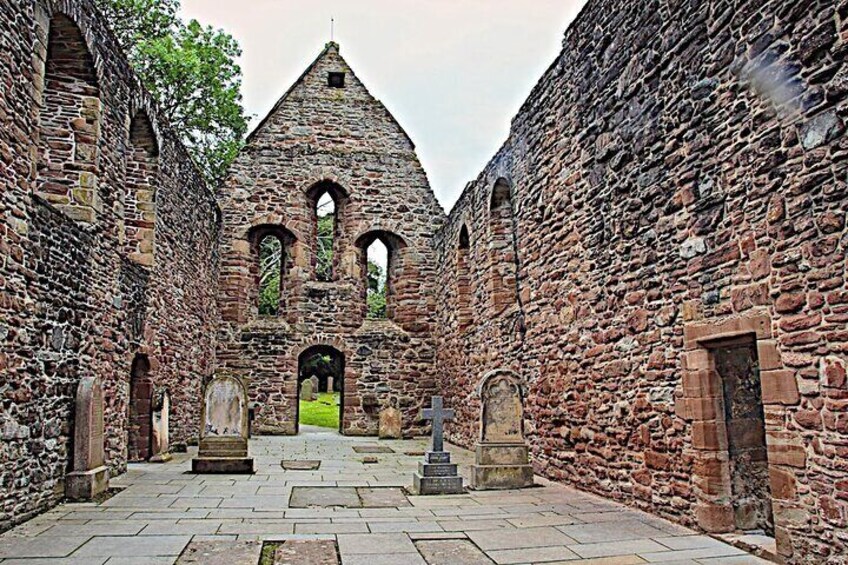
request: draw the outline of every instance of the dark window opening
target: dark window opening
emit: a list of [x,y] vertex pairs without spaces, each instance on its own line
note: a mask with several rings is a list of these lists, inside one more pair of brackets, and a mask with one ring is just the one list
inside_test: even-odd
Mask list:
[[345,72],[328,72],[328,86],[332,88],[345,88]]

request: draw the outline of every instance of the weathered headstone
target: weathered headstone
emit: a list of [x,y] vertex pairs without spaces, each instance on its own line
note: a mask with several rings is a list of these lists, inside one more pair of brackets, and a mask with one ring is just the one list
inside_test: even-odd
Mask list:
[[206,386],[203,397],[199,453],[192,461],[192,470],[196,473],[253,473],[253,459],[248,456],[248,412],[246,387],[240,379],[232,375],[219,373]]
[[170,400],[167,390],[163,389],[159,389],[154,392],[152,408],[152,456],[149,462],[160,463],[166,462],[172,459],[170,452],[169,435],[169,422]]
[[301,383],[300,396],[300,400],[307,401],[314,401],[313,394],[313,384],[310,379],[306,379]]
[[325,392],[332,393],[334,392],[334,377],[331,376],[327,377],[327,391]]
[[458,474],[457,465],[450,462],[450,452],[444,451],[443,436],[443,422],[454,419],[454,410],[444,410],[442,396],[433,396],[431,403],[431,408],[422,411],[421,418],[432,422],[432,441],[431,450],[425,454],[424,461],[419,462],[418,470],[414,475],[414,491],[421,495],[446,494],[458,494],[464,492],[462,478]]
[[533,469],[529,462],[528,448],[524,440],[523,431],[523,395],[520,381],[516,375],[509,371],[497,370],[489,373],[483,378],[477,390],[482,406],[480,430],[480,438],[475,449],[475,465],[472,466],[471,487],[478,490],[523,488],[533,485]]
[[312,383],[312,393],[313,397],[312,400],[317,400],[318,394],[320,390],[320,382],[317,376],[313,375],[310,379]]
[[379,417],[379,426],[378,435],[380,439],[402,439],[402,416],[400,410],[392,406],[381,410]]
[[103,395],[100,379],[94,377],[83,377],[77,388],[75,403],[75,413],[73,471],[66,476],[65,485],[66,497],[73,500],[90,500],[107,489],[109,485],[108,470],[105,465],[104,442]]

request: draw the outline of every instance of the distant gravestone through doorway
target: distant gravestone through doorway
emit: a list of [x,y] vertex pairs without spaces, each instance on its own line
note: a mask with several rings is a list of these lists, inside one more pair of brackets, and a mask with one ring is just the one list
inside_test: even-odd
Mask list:
[[[306,349],[298,356],[298,381],[296,405],[297,431],[302,426],[317,426],[328,430],[333,429],[343,433],[344,425],[344,384],[345,358],[342,352],[330,345],[316,345]],[[304,388],[311,392],[311,399],[304,392]]]
[[130,461],[147,461],[152,455],[151,445],[152,441],[152,417],[153,385],[150,362],[146,355],[138,354],[133,360],[131,368],[129,414],[129,435],[128,448]]

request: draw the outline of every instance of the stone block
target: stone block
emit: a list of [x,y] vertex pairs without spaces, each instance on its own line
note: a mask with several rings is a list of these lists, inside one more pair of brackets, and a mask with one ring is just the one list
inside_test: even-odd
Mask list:
[[67,474],[65,478],[65,497],[74,501],[82,501],[91,500],[108,489],[109,485],[109,474],[108,469],[104,466],[87,471],[75,471]]
[[254,473],[254,462],[253,458],[245,457],[196,457],[192,459],[192,472],[200,474],[250,474]]
[[795,405],[800,401],[798,386],[794,371],[790,370],[772,370],[761,372],[761,380],[762,400],[763,404],[772,404]]
[[413,484],[414,492],[420,495],[433,495],[456,494],[461,494],[465,492],[463,485],[462,477],[457,476],[449,477],[425,477],[416,473],[413,477]]
[[791,471],[778,468],[774,465],[770,465],[769,470],[770,486],[773,499],[792,500],[797,497],[796,479],[795,474]]
[[734,531],[736,526],[733,508],[729,505],[722,505],[700,504],[695,507],[695,514],[698,525],[707,532],[712,533],[725,533]]

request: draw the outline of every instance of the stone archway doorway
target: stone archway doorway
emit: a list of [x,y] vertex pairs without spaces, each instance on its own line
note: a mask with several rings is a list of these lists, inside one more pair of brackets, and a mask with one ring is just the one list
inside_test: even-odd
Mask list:
[[[298,358],[297,410],[296,429],[299,434],[301,425],[343,432],[345,355],[330,345],[316,345],[304,350]],[[309,385],[304,386],[305,381],[311,381]],[[311,389],[312,397],[308,397]]]
[[153,385],[150,362],[147,356],[142,354],[137,354],[133,360],[131,368],[129,408],[129,416],[128,459],[133,462],[146,461],[151,457],[152,427],[152,407]]

